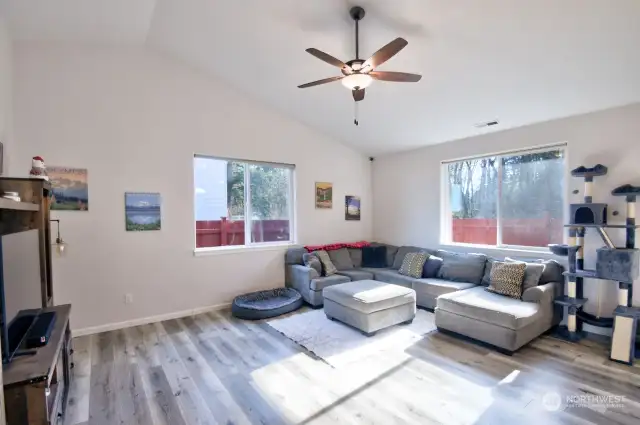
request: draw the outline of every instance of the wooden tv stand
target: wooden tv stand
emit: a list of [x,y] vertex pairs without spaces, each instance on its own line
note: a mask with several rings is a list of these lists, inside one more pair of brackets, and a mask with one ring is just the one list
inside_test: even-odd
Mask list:
[[71,383],[72,353],[69,320],[71,305],[62,305],[43,309],[43,312],[56,312],[56,319],[53,330],[48,344],[38,349],[36,354],[16,357],[11,363],[3,366],[3,381],[7,424],[34,425],[51,425],[61,423],[66,409],[69,388]]

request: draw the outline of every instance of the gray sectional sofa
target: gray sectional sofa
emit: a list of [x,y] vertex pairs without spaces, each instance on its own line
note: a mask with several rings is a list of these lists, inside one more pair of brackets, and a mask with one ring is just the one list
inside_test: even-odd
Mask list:
[[[286,285],[299,291],[306,302],[316,308],[323,306],[322,290],[326,287],[352,281],[371,279],[415,289],[417,306],[434,311],[436,324],[439,329],[460,335],[492,345],[506,352],[514,351],[559,323],[562,318],[562,307],[554,306],[553,299],[563,293],[563,267],[553,260],[539,261],[544,264],[544,270],[537,285],[524,289],[521,301],[484,290],[489,284],[491,265],[494,259],[481,254],[464,254],[418,247],[385,245],[387,249],[386,268],[370,268],[362,267],[361,249],[346,248],[328,252],[339,273],[334,276],[322,276],[315,270],[304,265],[303,256],[307,251],[302,247],[291,248],[286,252],[285,263]],[[398,272],[406,253],[424,251],[440,262],[434,269],[433,261],[427,262],[423,270],[423,277],[415,278],[403,275]]]

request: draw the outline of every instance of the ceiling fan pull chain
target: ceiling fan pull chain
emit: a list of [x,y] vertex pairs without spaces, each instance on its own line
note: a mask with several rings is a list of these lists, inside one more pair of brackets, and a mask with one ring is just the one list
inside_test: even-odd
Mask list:
[[359,126],[358,114],[359,110],[358,102],[354,102],[354,124],[357,126]]

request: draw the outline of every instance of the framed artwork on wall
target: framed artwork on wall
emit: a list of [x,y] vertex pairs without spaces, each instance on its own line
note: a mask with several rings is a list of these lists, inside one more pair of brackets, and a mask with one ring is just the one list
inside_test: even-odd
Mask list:
[[354,221],[359,221],[361,214],[361,204],[360,197],[347,195],[345,198],[345,220]]
[[53,195],[51,202],[51,210],[83,211],[87,211],[89,207],[88,192],[88,170],[83,168],[78,168],[55,166],[49,166],[47,171],[52,188]]
[[317,209],[331,209],[333,205],[333,196],[332,192],[333,184],[326,182],[315,182],[315,205]]
[[161,197],[160,193],[125,192],[125,207],[126,231],[144,231],[161,230]]

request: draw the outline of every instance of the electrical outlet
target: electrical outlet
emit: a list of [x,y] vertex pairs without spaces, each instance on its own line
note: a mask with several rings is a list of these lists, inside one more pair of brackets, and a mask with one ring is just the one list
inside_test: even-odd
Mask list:
[[124,300],[125,304],[129,304],[133,303],[133,294],[129,293],[128,292],[125,296]]

